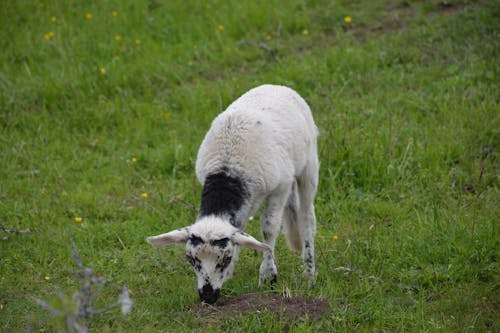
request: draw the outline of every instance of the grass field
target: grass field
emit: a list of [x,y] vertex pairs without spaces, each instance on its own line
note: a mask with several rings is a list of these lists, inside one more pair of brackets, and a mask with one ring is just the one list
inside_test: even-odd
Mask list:
[[[500,332],[499,213],[500,85],[500,1],[407,1],[403,0],[359,1],[193,1],[5,1],[0,14],[0,327],[3,332],[21,332],[31,326],[34,331],[52,332],[59,326],[34,299],[50,300],[60,292],[71,296],[79,285],[68,232],[72,233],[84,264],[111,283],[95,298],[96,306],[115,302],[121,285],[128,285],[135,306],[127,317],[114,309],[90,320],[90,332],[281,332],[371,331],[450,332]],[[320,188],[316,199],[318,276],[313,288],[302,277],[301,258],[289,252],[281,236],[277,246],[279,280],[274,292],[328,299],[331,310],[323,320],[312,323],[280,319],[268,312],[228,318],[199,316],[195,274],[185,260],[182,246],[156,250],[145,242],[145,237],[195,222],[201,190],[193,172],[197,149],[213,118],[243,92],[262,83],[284,84],[295,89],[309,102],[320,131]],[[259,254],[243,249],[233,279],[224,284],[223,297],[272,290],[258,288]],[[252,222],[246,230],[260,239],[258,223]]]

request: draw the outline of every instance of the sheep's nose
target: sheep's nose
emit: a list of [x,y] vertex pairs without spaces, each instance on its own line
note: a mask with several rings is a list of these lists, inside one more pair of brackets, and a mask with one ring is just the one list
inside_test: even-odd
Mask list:
[[216,289],[214,290],[210,284],[205,284],[202,288],[198,290],[201,301],[202,301],[208,304],[212,304],[216,302],[220,294],[220,289]]

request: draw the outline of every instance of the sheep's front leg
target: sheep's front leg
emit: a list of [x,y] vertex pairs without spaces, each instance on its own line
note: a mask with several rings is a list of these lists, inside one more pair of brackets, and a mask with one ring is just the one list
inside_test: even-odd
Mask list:
[[278,191],[272,194],[268,197],[265,211],[260,220],[263,239],[265,244],[269,245],[270,250],[263,252],[263,259],[260,268],[260,272],[259,285],[262,285],[266,283],[274,283],[277,279],[277,269],[274,257],[274,249],[276,240],[280,230],[284,208],[290,192],[290,190]]

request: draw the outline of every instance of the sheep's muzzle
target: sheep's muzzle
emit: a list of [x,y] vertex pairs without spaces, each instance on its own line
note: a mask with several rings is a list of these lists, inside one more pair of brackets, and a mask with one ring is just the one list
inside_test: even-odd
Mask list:
[[205,284],[202,288],[198,290],[201,301],[206,303],[208,304],[212,304],[216,302],[220,294],[220,289],[216,289],[214,290],[212,286],[209,284]]

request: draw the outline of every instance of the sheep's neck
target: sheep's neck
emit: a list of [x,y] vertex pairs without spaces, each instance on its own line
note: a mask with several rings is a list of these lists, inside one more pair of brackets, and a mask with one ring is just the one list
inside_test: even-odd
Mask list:
[[248,201],[249,195],[246,184],[242,181],[240,177],[231,176],[227,171],[221,171],[207,176],[205,180],[202,192],[200,209],[199,213],[199,217],[213,215],[225,217],[226,215],[230,220],[231,224],[237,228],[241,228],[243,223],[239,218],[241,210]]

